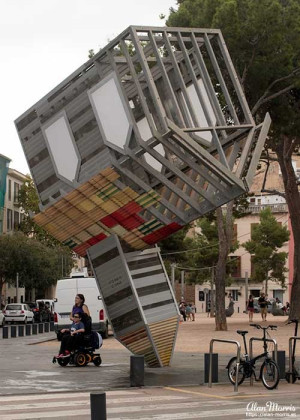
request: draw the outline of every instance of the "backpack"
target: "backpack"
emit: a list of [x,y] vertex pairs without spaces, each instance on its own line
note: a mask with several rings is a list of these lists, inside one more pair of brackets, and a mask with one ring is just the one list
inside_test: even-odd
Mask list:
[[93,348],[98,349],[102,346],[103,342],[102,336],[98,333],[96,331],[92,331],[91,334],[91,343]]

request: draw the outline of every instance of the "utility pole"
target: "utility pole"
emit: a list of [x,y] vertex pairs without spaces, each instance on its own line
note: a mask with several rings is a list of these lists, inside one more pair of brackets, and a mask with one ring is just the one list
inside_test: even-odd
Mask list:
[[185,299],[184,292],[184,279],[185,273],[183,269],[181,272],[181,299],[183,298],[185,301],[184,297]]
[[173,263],[171,265],[171,282],[174,294],[176,294],[175,291],[175,273],[176,265],[177,264]]
[[248,311],[247,303],[248,297],[248,273],[246,270],[245,275],[245,299],[246,297],[245,304],[245,312],[247,315]]
[[210,284],[211,282],[211,296],[210,313],[210,317],[214,317],[215,315],[215,302],[214,285],[215,267],[212,267],[211,275],[211,279]]
[[19,292],[19,273],[17,273],[16,276],[16,301],[18,304],[19,300],[18,298]]

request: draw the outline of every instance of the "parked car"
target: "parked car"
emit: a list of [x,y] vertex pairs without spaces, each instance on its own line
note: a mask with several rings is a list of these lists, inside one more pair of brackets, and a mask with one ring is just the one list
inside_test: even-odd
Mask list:
[[49,309],[44,303],[40,301],[35,301],[37,302],[25,302],[30,308],[34,315],[34,322],[40,323],[43,322],[50,322],[51,320],[51,314]]
[[4,325],[5,323],[4,315],[1,311],[0,313],[0,327]]
[[[54,319],[54,300],[52,299],[37,299],[36,302],[39,306],[43,306],[46,308],[47,314],[47,322],[48,320],[53,321]],[[50,320],[49,317],[48,312],[50,312]]]
[[6,305],[3,311],[4,317],[4,322],[24,322],[25,324],[28,322],[33,322],[34,318],[34,315],[30,308],[27,304],[23,303],[11,303]]

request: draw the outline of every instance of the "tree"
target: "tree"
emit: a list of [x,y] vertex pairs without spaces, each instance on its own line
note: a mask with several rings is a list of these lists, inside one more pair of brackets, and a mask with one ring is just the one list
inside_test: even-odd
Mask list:
[[56,247],[54,246],[62,247],[62,244],[41,227],[37,225],[34,221],[32,217],[35,214],[39,213],[39,200],[37,192],[33,180],[28,174],[19,191],[18,200],[18,204],[23,210],[23,219],[20,224],[19,229],[23,233],[28,236],[34,236],[38,240],[46,244],[51,247]]
[[0,295],[2,294],[3,286],[6,283],[15,285],[17,274],[18,272],[19,276],[20,286],[25,287],[29,290],[35,288],[43,290],[56,282],[61,276],[61,259],[62,255],[60,249],[50,248],[33,238],[29,238],[20,232],[17,232],[11,235],[0,235]]
[[254,266],[254,272],[251,276],[255,281],[260,282],[265,281],[265,293],[268,294],[268,281],[272,280],[280,282],[283,287],[285,286],[285,274],[287,271],[285,265],[288,254],[285,252],[280,252],[278,251],[289,238],[289,232],[286,226],[281,226],[281,225],[272,214],[270,209],[268,208],[260,212],[260,224],[253,227],[252,235],[251,239],[244,243],[243,246],[251,255]]
[[259,123],[266,111],[270,112],[273,123],[267,146],[273,149],[277,155],[281,170],[285,191],[285,196],[289,210],[295,246],[294,251],[294,274],[291,298],[291,306],[290,317],[300,317],[300,199],[297,181],[292,164],[292,156],[300,144],[300,121],[299,117],[300,97],[300,0],[262,0],[258,3],[254,0],[180,0],[178,10],[171,9],[170,15],[167,21],[167,26],[213,27],[221,29],[230,52],[233,63],[240,77],[240,81],[255,119]]

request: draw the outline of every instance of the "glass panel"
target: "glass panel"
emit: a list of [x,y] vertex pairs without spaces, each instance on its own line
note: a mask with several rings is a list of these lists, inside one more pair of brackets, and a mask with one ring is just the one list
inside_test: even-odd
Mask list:
[[130,122],[123,102],[121,96],[121,94],[118,88],[117,83],[113,76],[111,77],[99,87],[92,91],[91,90],[90,96],[102,133],[107,141],[123,149],[127,139],[130,126]]
[[47,139],[51,154],[55,164],[58,174],[69,180],[73,182],[76,177],[76,175],[79,159],[76,152],[75,147],[71,133],[66,120],[64,116],[62,116],[44,130],[45,135]]

